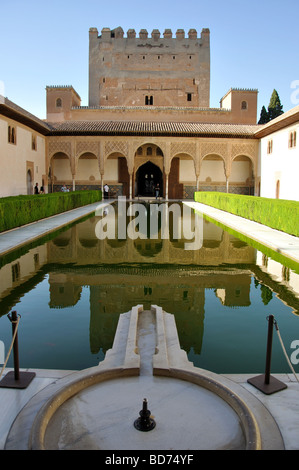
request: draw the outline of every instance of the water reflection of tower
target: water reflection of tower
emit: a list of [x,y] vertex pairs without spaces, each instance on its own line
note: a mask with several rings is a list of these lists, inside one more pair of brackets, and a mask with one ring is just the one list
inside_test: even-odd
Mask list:
[[139,276],[132,277],[128,276],[119,276],[115,273],[113,283],[104,281],[104,275],[101,283],[90,287],[90,340],[92,353],[97,353],[102,347],[104,351],[112,347],[113,340],[116,329],[119,314],[129,311],[135,305],[143,305],[145,309],[149,309],[152,304],[161,306],[166,312],[174,314],[178,330],[182,348],[188,352],[192,348],[198,355],[201,351],[204,321],[204,289],[196,287],[196,282],[190,282],[188,276],[178,284],[174,286],[174,279],[175,273],[165,275],[162,282],[160,277],[148,276],[142,280]]

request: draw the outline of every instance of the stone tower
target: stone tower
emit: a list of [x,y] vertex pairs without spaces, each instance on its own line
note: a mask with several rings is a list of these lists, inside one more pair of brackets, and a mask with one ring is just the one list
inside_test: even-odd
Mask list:
[[123,106],[189,107],[195,108],[199,107],[208,108],[210,91],[210,34],[209,29],[203,29],[199,38],[195,29],[190,29],[187,38],[183,29],[178,29],[174,38],[171,30],[166,29],[162,38],[159,30],[154,29],[149,37],[147,30],[142,29],[137,37],[134,29],[129,29],[125,38],[123,29],[120,27],[113,30],[104,27],[99,36],[97,28],[90,28],[89,33],[89,107]]

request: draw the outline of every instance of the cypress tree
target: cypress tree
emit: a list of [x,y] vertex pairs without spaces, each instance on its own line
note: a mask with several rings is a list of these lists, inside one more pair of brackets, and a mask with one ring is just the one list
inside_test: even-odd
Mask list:
[[265,107],[266,106],[263,106],[261,111],[260,118],[258,122],[258,124],[264,124],[268,122],[269,122],[269,115]]
[[283,114],[283,107],[281,104],[281,102],[278,94],[276,90],[274,89],[271,96],[270,102],[268,108],[269,120],[270,120],[274,119],[282,114]]

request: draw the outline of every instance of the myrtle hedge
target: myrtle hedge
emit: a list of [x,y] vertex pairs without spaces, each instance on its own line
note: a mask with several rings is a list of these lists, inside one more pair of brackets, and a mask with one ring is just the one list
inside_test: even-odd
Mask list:
[[217,192],[196,192],[194,197],[196,201],[228,212],[260,223],[270,227],[287,233],[295,236],[299,236],[299,201],[275,199],[261,197],[240,195]]
[[88,190],[86,191],[76,191],[63,193],[63,192],[47,194],[31,195],[23,195],[0,198],[0,232],[1,232],[61,213],[67,211],[90,204],[101,201],[103,193],[99,190]]

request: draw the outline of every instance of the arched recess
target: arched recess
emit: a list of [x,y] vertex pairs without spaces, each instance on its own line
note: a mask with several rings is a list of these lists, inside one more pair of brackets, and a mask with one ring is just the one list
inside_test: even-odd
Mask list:
[[201,162],[199,181],[200,190],[209,191],[219,191],[226,192],[226,184],[225,163],[224,159],[220,155],[214,154],[211,154],[204,156]]
[[76,189],[88,189],[99,188],[101,181],[101,176],[98,163],[98,160],[95,154],[88,152],[84,152],[86,153],[81,154],[77,161],[76,178]]
[[122,154],[118,152],[112,152],[105,158],[104,167],[104,183],[108,183],[110,190],[110,194],[116,197],[122,195],[129,196],[129,184],[130,180],[129,175],[127,162],[127,158]]
[[155,188],[159,183],[160,191],[160,196],[164,195],[163,194],[163,174],[160,168],[155,164],[150,161],[148,161],[142,165],[137,169],[135,177],[135,196],[139,196],[152,197],[155,195]]
[[52,186],[52,191],[59,191],[64,183],[70,190],[72,187],[72,178],[71,165],[70,160],[67,154],[63,152],[57,152],[52,156],[50,166],[51,170],[50,170]]
[[164,155],[162,150],[158,145],[151,143],[144,143],[137,148],[134,156],[133,193],[136,196],[154,196],[154,188],[159,182],[160,192],[160,196],[164,196],[165,185],[164,162]]
[[173,156],[171,160],[169,176],[168,183],[168,195],[169,199],[194,198],[194,193],[196,190],[196,180],[195,163],[193,157],[189,155],[184,153],[180,153]]
[[32,174],[30,169],[28,169],[27,172],[27,183],[26,181],[27,187],[27,195],[29,195],[33,194],[33,183]]
[[231,170],[229,178],[229,192],[238,194],[253,195],[254,193],[254,174],[253,163],[250,157],[243,155],[237,155],[233,160],[231,166]]

